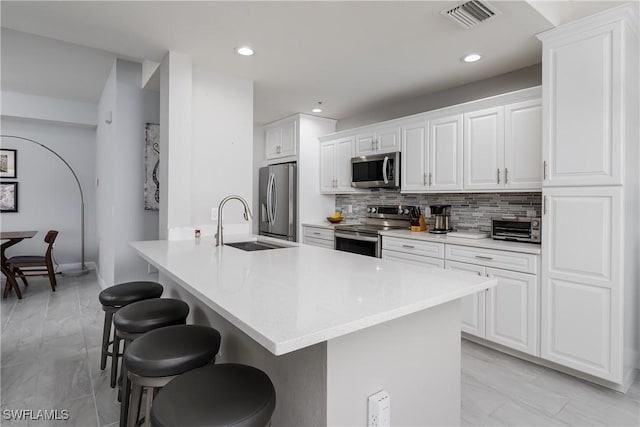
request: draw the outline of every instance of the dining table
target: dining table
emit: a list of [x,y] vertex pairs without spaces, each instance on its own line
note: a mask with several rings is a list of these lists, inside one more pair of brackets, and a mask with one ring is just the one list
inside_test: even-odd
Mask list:
[[22,295],[15,277],[8,265],[5,253],[8,248],[21,242],[22,240],[31,238],[37,234],[37,231],[0,231],[0,238],[3,242],[0,246],[0,265],[2,273],[6,276],[7,282],[3,294],[3,298],[7,298],[9,292],[12,288],[14,290],[18,299],[22,299]]

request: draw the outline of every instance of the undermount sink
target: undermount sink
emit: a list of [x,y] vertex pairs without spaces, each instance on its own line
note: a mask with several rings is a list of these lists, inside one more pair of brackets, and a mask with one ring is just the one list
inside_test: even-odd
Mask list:
[[246,251],[254,251],[267,250],[274,249],[285,248],[288,246],[282,246],[271,243],[262,242],[256,241],[246,241],[244,242],[226,243],[225,246],[229,246]]

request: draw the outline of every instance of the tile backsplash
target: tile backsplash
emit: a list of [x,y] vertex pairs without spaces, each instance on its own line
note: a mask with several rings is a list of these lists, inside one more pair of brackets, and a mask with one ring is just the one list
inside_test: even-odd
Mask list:
[[[429,205],[451,205],[451,223],[453,228],[459,230],[469,230],[490,231],[491,225],[491,218],[504,215],[541,217],[541,193],[537,192],[509,193],[460,193],[438,194],[402,194],[396,190],[375,190],[367,193],[337,195],[335,203],[336,210],[342,210],[343,214],[347,220],[365,220],[367,205],[419,205],[424,214]],[[433,220],[427,217],[428,213],[424,216],[429,227],[433,226]],[[348,205],[352,206],[352,213],[348,213]]]

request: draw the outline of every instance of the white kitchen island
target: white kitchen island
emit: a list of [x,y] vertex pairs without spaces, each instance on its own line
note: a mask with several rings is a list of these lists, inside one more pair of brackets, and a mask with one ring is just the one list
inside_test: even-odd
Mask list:
[[[277,403],[272,426],[365,426],[367,422],[367,397],[384,388],[391,396],[391,425],[458,425],[460,420],[460,317],[459,298],[497,285],[495,279],[436,269],[430,269],[304,245],[262,251],[248,252],[228,246],[216,248],[212,239],[132,242],[133,246],[144,259],[159,269],[166,296],[182,298],[191,305],[191,322],[212,326],[221,331],[223,339],[219,361],[246,363],[263,369],[272,378],[277,394]],[[227,236],[227,242],[255,240],[257,236]]]

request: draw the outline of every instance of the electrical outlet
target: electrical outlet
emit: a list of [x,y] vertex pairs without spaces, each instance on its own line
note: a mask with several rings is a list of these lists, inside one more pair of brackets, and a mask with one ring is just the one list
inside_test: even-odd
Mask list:
[[382,390],[368,397],[368,412],[367,416],[368,422],[368,427],[390,427],[390,395],[384,390]]
[[350,204],[346,206],[347,213],[353,213],[353,206]]
[[218,208],[212,208],[211,211],[211,220],[213,221],[217,221],[218,219]]

